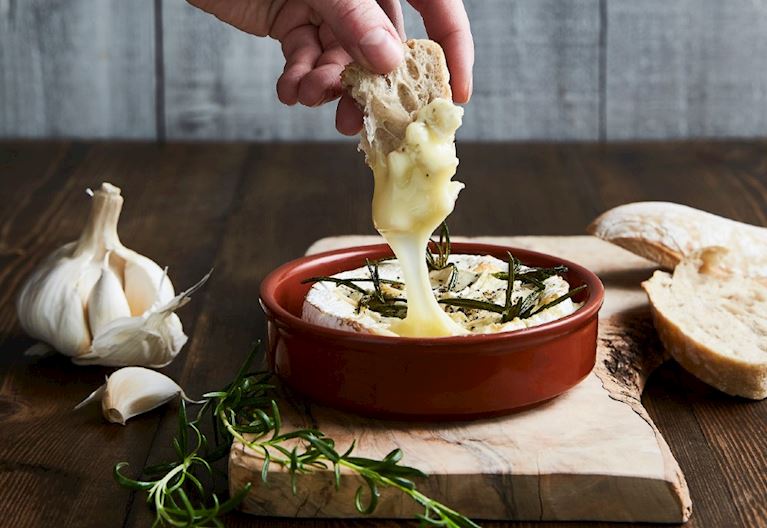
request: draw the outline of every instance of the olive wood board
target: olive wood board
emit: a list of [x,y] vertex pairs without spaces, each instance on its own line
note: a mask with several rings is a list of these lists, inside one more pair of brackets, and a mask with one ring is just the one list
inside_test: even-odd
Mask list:
[[[398,446],[405,452],[403,463],[423,469],[430,477],[417,483],[419,490],[476,520],[577,520],[685,523],[691,513],[691,501],[685,479],[667,444],[641,404],[641,394],[648,375],[667,358],[653,330],[645,296],[639,284],[653,272],[655,265],[594,237],[542,237],[478,237],[471,240],[525,248],[554,254],[579,263],[599,274],[606,288],[605,304],[600,314],[598,357],[595,368],[585,380],[566,393],[542,405],[504,417],[455,423],[411,423],[369,419],[312,404],[287,393],[282,404],[284,427],[317,427],[336,441],[341,452],[356,438],[358,456],[381,457]],[[286,472],[273,463],[265,485],[260,481],[261,461],[256,453],[236,442],[230,452],[229,473],[231,491],[239,490],[247,481],[254,484],[241,509],[259,515],[305,518],[339,518],[364,517],[354,509],[354,494],[361,481],[355,476],[344,471],[340,490],[335,490],[331,471],[323,470],[301,476],[296,496],[291,494]],[[410,518],[423,511],[400,493],[384,489],[373,518]],[[307,253],[380,242],[378,237],[347,236],[323,239],[312,245]]]

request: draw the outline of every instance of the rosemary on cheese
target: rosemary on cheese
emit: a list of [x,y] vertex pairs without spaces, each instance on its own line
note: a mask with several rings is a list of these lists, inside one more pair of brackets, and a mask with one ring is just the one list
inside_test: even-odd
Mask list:
[[[481,310],[499,314],[501,324],[517,319],[527,319],[572,297],[586,289],[586,284],[576,287],[548,302],[541,305],[545,287],[544,281],[553,276],[567,274],[568,268],[562,265],[547,268],[543,267],[527,267],[521,270],[521,262],[508,252],[508,271],[493,273],[494,278],[506,281],[505,305],[475,299],[463,298],[458,296],[439,299],[440,304],[454,307],[460,310]],[[361,294],[356,311],[366,308],[385,317],[405,318],[407,311],[407,304],[404,298],[386,294],[381,285],[387,284],[401,290],[403,285],[400,281],[379,278],[378,263],[392,259],[388,257],[366,262],[369,276],[357,278],[342,278],[327,276],[314,277],[304,280],[303,283],[322,282],[331,282],[348,288]],[[450,275],[446,282],[446,291],[451,291],[456,281],[457,271],[455,265],[449,262],[451,247],[449,231],[444,221],[437,241],[431,240],[426,253],[427,265],[430,271],[440,271],[450,268]],[[520,296],[513,302],[516,281],[532,286],[532,290],[529,294]],[[362,287],[360,284],[370,283],[374,287],[372,291]]]

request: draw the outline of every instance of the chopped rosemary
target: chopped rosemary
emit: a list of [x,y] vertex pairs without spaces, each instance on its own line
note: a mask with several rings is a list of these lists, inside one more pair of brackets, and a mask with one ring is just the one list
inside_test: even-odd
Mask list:
[[535,315],[564,301],[565,300],[574,296],[587,288],[587,284],[583,284],[571,290],[567,293],[549,302],[533,311],[530,315],[531,316]]
[[[377,507],[382,487],[397,489],[423,508],[423,514],[417,516],[423,526],[458,528],[480,528],[477,524],[459,513],[421,493],[413,480],[428,477],[418,469],[400,464],[404,454],[398,448],[380,460],[353,456],[354,442],[342,453],[336,449],[334,440],[315,429],[299,429],[283,433],[276,389],[271,383],[272,373],[248,372],[259,347],[255,347],[249,355],[233,381],[222,390],[205,394],[203,402],[194,419],[189,419],[185,402],[181,402],[178,418],[178,431],[173,441],[176,459],[169,462],[145,468],[142,479],[132,479],[122,473],[129,463],[121,462],[114,467],[114,477],[121,486],[147,492],[147,501],[155,510],[155,526],[224,527],[221,516],[235,508],[245,497],[253,483],[249,483],[225,502],[203,484],[214,475],[213,463],[226,457],[233,441],[237,440],[255,451],[263,461],[259,479],[267,483],[269,466],[276,463],[290,474],[292,492],[296,494],[300,475],[332,468],[337,490],[341,484],[341,468],[347,468],[361,477],[365,484],[358,488],[354,500],[356,509],[363,514],[371,514]],[[207,436],[201,430],[202,421],[212,420],[213,430],[212,438]]]
[[[451,252],[451,247],[449,231],[447,224],[443,221],[440,228],[439,241],[430,240],[427,247],[426,256],[427,265],[430,271],[442,270],[449,266],[449,259]],[[437,255],[433,254],[430,249],[432,247],[436,249]]]
[[[437,300],[441,304],[467,310],[481,310],[501,314],[501,324],[517,319],[525,319],[531,317],[572,297],[585,289],[585,285],[579,286],[543,305],[538,306],[545,290],[545,281],[552,276],[567,274],[568,268],[563,265],[548,267],[527,267],[523,271],[521,262],[508,251],[508,271],[492,273],[495,278],[506,281],[505,304],[501,305],[486,301],[459,297],[444,298]],[[402,298],[387,296],[381,288],[381,284],[388,284],[400,289],[404,286],[403,282],[387,279],[381,279],[379,271],[379,263],[392,257],[366,261],[369,277],[356,278],[314,277],[301,282],[331,282],[345,286],[362,294],[357,306],[357,313],[364,307],[387,317],[405,318],[407,314],[406,300]],[[444,222],[441,227],[438,241],[430,240],[426,253],[426,262],[430,271],[440,271],[450,268],[450,275],[445,282],[445,291],[451,291],[457,282],[458,271],[455,264],[449,262],[451,247],[448,225]],[[513,302],[514,286],[516,282],[533,286],[534,290],[528,294],[519,297]],[[372,283],[373,291],[367,290],[358,285],[361,281]]]
[[486,301],[464,298],[445,298],[438,300],[438,303],[450,306],[454,306],[460,308],[475,309],[488,311],[503,314],[505,310],[504,306],[499,305]]
[[[329,276],[318,276],[302,280],[302,284],[318,282],[332,282],[346,286],[361,293],[368,293],[368,292],[354,283],[359,282],[373,282],[377,279],[369,278],[341,278]],[[388,284],[401,289],[405,284],[400,281],[379,278],[378,281],[382,284]],[[370,261],[374,263],[379,261]]]

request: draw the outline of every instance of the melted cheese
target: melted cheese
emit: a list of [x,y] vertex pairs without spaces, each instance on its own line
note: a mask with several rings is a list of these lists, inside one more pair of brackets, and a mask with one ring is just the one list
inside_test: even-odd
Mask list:
[[428,270],[424,256],[430,236],[452,211],[458,194],[463,187],[463,183],[451,181],[458,164],[454,143],[455,131],[460,127],[463,110],[445,99],[436,99],[420,110],[415,121],[408,126],[402,146],[373,168],[375,183],[373,202],[373,220],[376,228],[388,242],[400,263],[408,294],[408,310],[406,318],[391,325],[390,330],[401,336],[424,337],[436,337],[466,334],[466,330],[450,318],[438,304],[431,289]]
[[[304,302],[302,317],[319,325],[362,333],[392,336],[397,335],[391,330],[402,322],[398,318],[385,316],[359,303],[363,294],[346,286],[327,282],[318,282],[312,286]],[[456,275],[451,277],[451,268],[429,272],[431,293],[439,299],[457,297],[485,301],[500,305],[505,304],[506,281],[498,278],[493,274],[509,270],[507,263],[491,256],[467,255],[451,255],[449,260],[456,268]],[[517,318],[503,323],[499,314],[493,312],[446,307],[446,315],[467,332],[473,334],[486,334],[510,331],[535,326],[564,317],[576,311],[582,305],[568,299],[524,319]],[[571,287],[562,276],[552,276],[544,280],[545,289],[536,306],[540,307],[567,293]],[[402,282],[403,276],[401,267],[395,259],[379,263],[380,278]],[[385,293],[391,297],[410,298],[405,287],[383,283],[382,287]],[[365,266],[333,275],[344,279],[369,277],[369,271]],[[518,280],[515,284],[512,302],[533,292],[533,287]],[[524,272],[528,268],[522,265],[519,272]],[[369,284],[359,283],[366,288],[370,288]]]

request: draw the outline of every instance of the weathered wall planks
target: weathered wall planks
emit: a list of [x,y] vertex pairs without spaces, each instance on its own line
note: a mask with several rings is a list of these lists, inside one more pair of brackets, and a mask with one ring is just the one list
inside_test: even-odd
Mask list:
[[762,136],[767,135],[767,3],[763,0],[642,0],[607,0],[606,90],[606,125],[608,137],[613,139]]
[[155,138],[155,86],[154,17],[152,0],[123,1],[117,0],[0,0],[0,137],[28,137]]
[[[760,0],[644,0],[465,0],[472,22],[477,51],[474,97],[459,137],[478,140],[587,140],[602,139],[767,136],[767,2]],[[275,97],[274,85],[283,65],[278,43],[240,33],[179,0],[0,0],[0,137],[90,137],[195,139],[316,140],[338,139],[331,105],[318,109],[282,106]],[[408,35],[424,36],[418,15],[406,6]]]
[[298,106],[290,108],[280,104],[276,97],[275,84],[284,64],[278,43],[269,39],[255,38],[225,25],[209,15],[191,7],[181,0],[163,1],[164,78],[165,84],[165,123],[168,139],[236,138],[261,139],[320,139],[339,138],[334,126],[334,109],[330,104],[316,110]]
[[463,138],[480,139],[518,139],[541,138],[572,139],[597,139],[599,118],[598,63],[599,17],[598,0],[525,0],[510,2],[506,0],[473,0],[466,3],[471,18],[476,47],[474,95],[461,132]]

